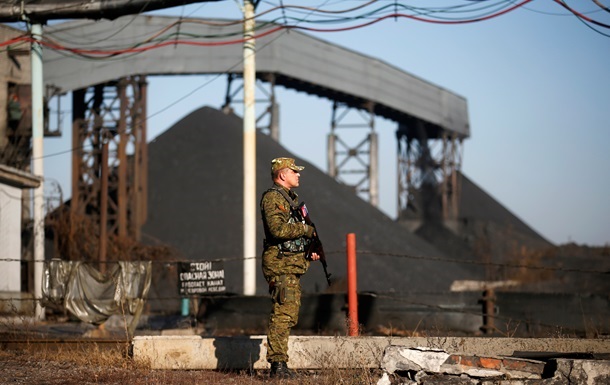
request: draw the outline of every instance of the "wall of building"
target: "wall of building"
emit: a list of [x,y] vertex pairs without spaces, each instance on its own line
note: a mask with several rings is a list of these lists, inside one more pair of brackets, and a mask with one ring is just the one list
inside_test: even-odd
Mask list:
[[21,212],[22,200],[21,202],[22,190],[19,188],[0,184],[0,288],[0,292],[19,292],[21,289],[21,273],[20,269],[21,251]]
[[[31,66],[29,50],[29,46],[22,43],[14,46],[9,46],[8,49],[0,51],[0,146],[0,150],[3,150],[7,143],[7,138],[8,116],[7,112],[9,84],[23,85],[29,95],[31,80]],[[0,25],[0,41],[5,41],[21,35],[25,32],[4,25]],[[30,100],[24,100],[22,104],[30,105]]]

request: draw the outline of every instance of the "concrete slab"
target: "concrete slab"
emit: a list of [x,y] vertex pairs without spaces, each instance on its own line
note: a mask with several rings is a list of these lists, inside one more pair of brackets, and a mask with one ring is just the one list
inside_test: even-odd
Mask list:
[[[610,339],[522,338],[446,337],[371,337],[291,336],[289,342],[290,367],[296,369],[353,368],[380,368],[384,350],[387,346],[397,345],[409,348],[422,347],[441,349],[452,354],[467,354],[477,356],[517,356],[526,352],[587,353],[606,354],[610,353]],[[133,338],[133,351],[134,359],[147,363],[153,369],[265,369],[269,367],[266,361],[266,336],[219,337],[215,338],[196,336],[138,336]]]

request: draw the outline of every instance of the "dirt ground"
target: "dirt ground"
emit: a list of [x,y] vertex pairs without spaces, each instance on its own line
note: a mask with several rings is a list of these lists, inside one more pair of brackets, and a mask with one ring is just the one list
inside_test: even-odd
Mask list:
[[137,385],[161,384],[165,385],[186,384],[190,385],[199,384],[213,385],[218,384],[274,384],[333,385],[337,384],[350,385],[375,384],[382,374],[367,369],[310,371],[297,371],[298,378],[293,380],[284,380],[270,379],[268,370],[243,370],[239,371],[219,370],[154,370],[141,363],[134,361],[130,353],[131,341],[118,338],[106,338],[93,334],[88,338],[82,338],[96,328],[88,324],[69,322],[65,323],[52,322],[37,324],[0,321],[0,385],[10,384],[78,385],[98,384]]
[[48,358],[44,359],[22,352],[1,352],[0,357],[0,384],[43,384],[47,385],[108,384],[261,384],[268,381],[264,373],[224,373],[213,371],[158,371],[126,365],[102,365],[95,363],[76,362],[68,360],[60,361]]
[[69,351],[51,352],[37,347],[35,351],[31,349],[21,350],[0,350],[0,384],[35,384],[54,385],[125,384],[135,385],[154,384],[186,384],[190,385],[197,384],[265,384],[269,383],[326,385],[343,384],[368,384],[377,382],[371,372],[359,370],[350,371],[298,372],[299,378],[292,380],[270,380],[267,371],[242,371],[238,372],[203,370],[152,370],[136,363],[116,351],[108,352],[101,351],[95,352]]

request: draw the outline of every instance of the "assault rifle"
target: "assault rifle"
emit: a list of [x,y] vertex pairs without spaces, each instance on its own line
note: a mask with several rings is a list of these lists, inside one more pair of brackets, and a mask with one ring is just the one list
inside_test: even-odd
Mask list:
[[330,279],[331,275],[327,269],[327,263],[324,250],[316,229],[310,217],[306,206],[303,201],[298,207],[299,214],[301,215],[303,221],[308,225],[314,228],[314,233],[311,244],[306,252],[306,257],[310,257],[312,253],[317,253],[320,257],[320,261],[321,261],[326,278],[329,288],[331,285]]

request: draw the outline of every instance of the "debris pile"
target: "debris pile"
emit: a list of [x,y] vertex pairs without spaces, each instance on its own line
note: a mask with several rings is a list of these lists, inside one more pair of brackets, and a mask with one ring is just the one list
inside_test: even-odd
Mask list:
[[592,383],[601,384],[610,383],[610,361],[560,358],[548,360],[548,362],[512,357],[483,357],[460,354],[451,354],[441,349],[425,348],[412,348],[391,345],[386,348],[383,355],[381,367],[385,371],[376,385],[407,384],[424,384],[428,385],[439,384],[490,385],[494,384],[515,385],[534,385],[543,384],[548,385]]

